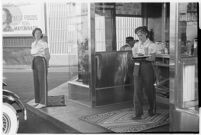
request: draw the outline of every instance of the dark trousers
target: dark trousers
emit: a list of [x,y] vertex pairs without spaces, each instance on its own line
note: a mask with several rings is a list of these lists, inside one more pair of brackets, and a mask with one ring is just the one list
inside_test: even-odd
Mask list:
[[137,62],[140,64],[138,65],[135,64],[134,71],[134,105],[136,116],[140,116],[143,115],[143,98],[144,100],[143,92],[143,88],[147,97],[149,106],[149,112],[155,112],[155,89],[154,84],[155,80],[153,67],[151,62]]
[[38,56],[34,57],[32,64],[33,74],[34,83],[35,95],[35,101],[36,103],[40,103],[46,105],[47,105],[47,94],[48,90],[47,77],[48,70],[47,65],[47,63],[44,57],[43,57]]

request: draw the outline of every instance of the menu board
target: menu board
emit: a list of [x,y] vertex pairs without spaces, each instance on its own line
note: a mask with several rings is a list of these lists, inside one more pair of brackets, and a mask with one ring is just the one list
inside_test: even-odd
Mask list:
[[138,16],[141,16],[142,14],[142,4],[140,3],[116,3],[116,15],[131,15],[136,16],[134,15]]

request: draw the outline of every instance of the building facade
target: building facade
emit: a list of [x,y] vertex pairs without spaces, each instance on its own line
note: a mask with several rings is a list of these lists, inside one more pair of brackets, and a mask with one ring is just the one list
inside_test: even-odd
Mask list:
[[[169,106],[170,131],[174,132],[181,131],[197,132],[199,129],[198,84],[198,61],[197,50],[199,42],[198,37],[200,32],[198,21],[198,16],[199,8],[198,3],[185,2],[187,3],[44,3],[40,5],[36,5],[24,3],[9,5],[4,4],[3,6],[11,11],[11,15],[15,11],[21,10],[20,14],[13,18],[13,31],[3,31],[3,56],[4,64],[15,65],[15,64],[30,65],[32,58],[29,51],[33,40],[31,33],[33,27],[42,27],[45,39],[48,43],[51,56],[50,65],[66,65],[70,66],[75,65],[78,69],[78,76],[69,81],[69,98],[88,106],[93,107],[122,102],[133,101],[133,82],[128,83],[124,81],[128,73],[133,74],[128,69],[128,59],[131,58],[131,51],[120,51],[119,48],[125,44],[125,37],[132,36],[137,40],[137,36],[133,32],[139,26],[147,26],[153,35],[153,40],[157,45],[157,54],[155,66],[157,66],[157,72],[156,76],[162,87],[156,87],[156,102]],[[27,4],[30,8],[41,7],[41,15],[33,12],[31,13],[27,12]]]

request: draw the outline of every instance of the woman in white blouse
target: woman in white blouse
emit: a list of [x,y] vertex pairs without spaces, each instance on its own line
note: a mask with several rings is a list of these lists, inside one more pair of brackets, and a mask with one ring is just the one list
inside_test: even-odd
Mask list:
[[40,28],[35,28],[32,33],[33,36],[35,40],[32,44],[31,47],[31,55],[34,57],[32,62],[33,76],[34,80],[35,98],[35,103],[33,104],[35,107],[36,108],[42,108],[47,106],[47,99],[48,93],[47,95],[48,90],[47,77],[49,62],[50,56],[47,42],[46,42],[42,40],[43,36],[42,31]]
[[[155,115],[155,90],[154,85],[155,79],[153,67],[152,62],[156,61],[155,60],[156,48],[155,42],[154,44],[149,38],[149,32],[146,26],[142,26],[135,29],[135,33],[136,33],[139,39],[139,42],[135,43],[134,47],[132,49],[133,57],[135,57],[140,59],[138,61],[137,58],[134,62],[134,99],[135,113],[135,117],[131,118],[134,120],[141,119],[142,116],[144,112],[143,111],[143,96],[144,98],[143,92],[143,88],[147,97],[149,106],[148,111],[148,115],[151,116]],[[138,57],[140,56],[148,56],[144,58],[140,58]]]

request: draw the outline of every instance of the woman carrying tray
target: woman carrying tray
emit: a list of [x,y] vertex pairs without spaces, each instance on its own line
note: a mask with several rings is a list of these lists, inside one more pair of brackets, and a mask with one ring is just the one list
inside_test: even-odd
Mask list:
[[156,46],[149,38],[149,32],[146,26],[142,26],[135,29],[135,35],[136,33],[139,39],[139,42],[135,43],[134,47],[132,48],[132,52],[134,60],[134,65],[135,63],[134,70],[134,103],[135,113],[135,117],[131,118],[134,120],[141,119],[143,114],[143,88],[144,88],[146,96],[147,96],[149,106],[148,113],[149,116],[153,116],[155,113],[155,91],[154,84],[155,80],[154,71],[152,64],[155,60]]

